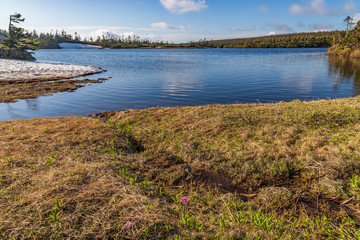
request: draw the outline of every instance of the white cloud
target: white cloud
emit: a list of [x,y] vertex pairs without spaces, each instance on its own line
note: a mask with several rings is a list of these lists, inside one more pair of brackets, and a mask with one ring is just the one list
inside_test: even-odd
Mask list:
[[353,22],[356,23],[359,21],[360,21],[360,13],[356,13],[353,17]]
[[347,2],[346,2],[342,10],[344,13],[349,12],[354,12],[352,11],[357,10],[357,6],[355,2],[351,1]]
[[187,29],[182,25],[178,26],[178,27],[170,25],[165,22],[159,22],[157,23],[152,23],[151,26],[153,28],[157,28],[167,30],[181,30],[183,31]]
[[116,30],[126,30],[131,29],[130,27],[114,26],[83,26],[79,25],[81,26],[73,26],[63,27],[63,28],[72,31],[70,30],[75,30],[79,31],[84,30],[94,30],[103,29]]
[[92,37],[96,39],[99,35],[99,37],[106,36],[108,36],[118,38],[126,38],[130,36],[131,37],[135,35],[137,35],[133,32],[128,32],[116,33],[112,31],[109,29],[99,29],[90,33],[90,37]]
[[319,24],[311,24],[310,27],[312,30],[319,31],[327,31],[331,30],[332,26],[333,27],[330,23],[326,21],[325,23]]
[[24,28],[31,31],[35,28],[37,32],[55,32],[57,29],[60,33],[63,29],[64,30],[68,33],[79,32],[82,36],[85,32],[87,34],[91,32],[101,31],[103,33],[109,32],[134,31],[151,31],[154,29],[150,28],[135,28],[131,27],[113,26],[70,26],[50,27],[42,27],[36,26],[38,27],[30,26],[24,26]]
[[325,0],[310,0],[310,6],[302,6],[298,4],[294,4],[290,6],[289,11],[290,13],[295,14],[300,14],[321,15],[325,15],[342,14],[346,13],[351,12],[357,9],[357,6],[355,2],[351,0],[351,1],[346,2],[342,8],[329,8],[326,3]]
[[305,26],[305,24],[301,21],[299,21],[297,25],[299,28],[304,28]]
[[157,23],[153,23],[152,22],[151,27],[155,28],[159,28],[168,30],[172,30],[176,28],[164,22],[159,22]]
[[276,22],[274,22],[269,25],[272,26],[275,30],[283,32],[294,32],[294,29],[289,26],[288,25]]
[[169,11],[172,13],[181,15],[182,14],[189,12],[199,12],[204,9],[208,7],[205,0],[160,0],[161,4]]
[[254,26],[247,26],[246,29],[247,31],[251,31],[255,30],[256,27]]
[[238,32],[245,31],[249,32],[255,30],[255,26],[250,26],[252,25],[248,26],[244,28],[240,28],[236,26],[233,26],[231,29],[232,32]]
[[271,31],[273,32],[270,32],[266,35],[271,36],[276,35],[278,33]]
[[268,12],[268,7],[265,5],[261,5],[260,7],[259,5],[259,11],[261,12],[265,12],[263,13]]

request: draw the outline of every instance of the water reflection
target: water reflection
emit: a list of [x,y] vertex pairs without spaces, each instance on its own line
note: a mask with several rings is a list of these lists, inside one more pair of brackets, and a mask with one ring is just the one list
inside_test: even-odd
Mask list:
[[[16,113],[16,109],[14,108],[12,103],[5,103],[3,104],[7,107],[3,110],[9,114],[10,118],[6,119],[3,119],[5,120],[17,119],[21,119],[22,118],[21,115],[20,115]],[[3,120],[2,118],[1,120],[3,121]],[[4,113],[3,115],[5,115]]]
[[27,109],[30,110],[34,111],[39,110],[39,107],[40,103],[39,99],[26,99],[25,101],[27,105]]
[[202,91],[203,87],[203,83],[198,80],[202,77],[198,76],[191,75],[187,73],[182,74],[181,77],[171,72],[168,72],[163,74],[163,80],[164,78],[163,87],[163,91],[171,96],[189,96],[191,92],[198,92]]
[[354,97],[355,95],[360,95],[360,59],[356,59],[344,58],[336,56],[330,56],[328,57],[329,61],[329,76],[333,77],[335,80],[334,90],[336,93],[341,86],[341,85],[345,83],[345,84],[352,83],[353,85],[353,89],[352,87]]

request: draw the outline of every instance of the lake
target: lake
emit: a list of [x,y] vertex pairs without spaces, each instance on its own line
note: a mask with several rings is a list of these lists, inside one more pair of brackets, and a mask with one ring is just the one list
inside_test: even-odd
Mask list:
[[88,65],[97,66],[107,70],[107,72],[90,76],[91,79],[110,78],[103,83],[89,85],[74,92],[64,92],[46,96],[41,96],[36,99],[24,100],[14,103],[0,103],[0,120],[63,116],[84,116],[98,112],[131,109],[141,109],[160,106],[168,107],[179,106],[190,106],[212,104],[257,103],[268,103],[282,101],[291,101],[295,99],[308,100],[341,98],[354,96],[359,94],[360,84],[359,68],[350,61],[327,56],[325,47],[318,49],[139,49],[117,50],[40,50],[35,53],[38,62],[43,62]]

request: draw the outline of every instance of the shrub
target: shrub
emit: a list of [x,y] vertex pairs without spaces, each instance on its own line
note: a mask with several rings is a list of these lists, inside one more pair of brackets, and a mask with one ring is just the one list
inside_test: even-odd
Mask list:
[[14,48],[12,48],[0,47],[0,58],[9,59],[25,60],[32,61],[36,59],[32,56],[32,53],[25,50]]

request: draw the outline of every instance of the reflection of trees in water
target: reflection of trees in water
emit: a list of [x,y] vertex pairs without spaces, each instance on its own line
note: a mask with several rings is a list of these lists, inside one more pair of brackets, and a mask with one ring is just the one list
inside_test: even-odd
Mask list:
[[39,108],[40,101],[37,99],[26,99],[25,101],[27,105],[27,109],[32,110],[38,110]]
[[7,107],[7,110],[11,116],[11,118],[15,119],[16,118],[21,118],[21,116],[13,112],[14,110],[11,103],[6,103]]
[[353,95],[359,95],[360,93],[360,59],[353,59],[334,56],[329,55],[328,60],[329,58],[329,75],[334,77],[336,78],[336,82],[334,87],[335,92],[336,92],[342,83],[349,83],[353,82]]

